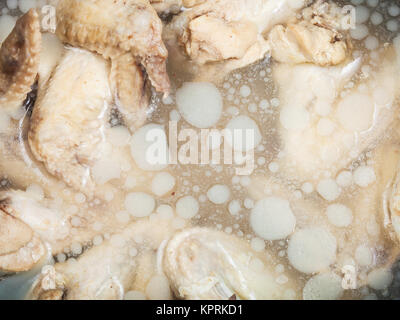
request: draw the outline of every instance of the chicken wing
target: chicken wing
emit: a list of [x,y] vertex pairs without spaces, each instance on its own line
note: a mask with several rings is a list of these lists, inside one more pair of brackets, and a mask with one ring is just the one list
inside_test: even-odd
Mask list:
[[[240,0],[220,0],[216,1],[202,1],[191,4],[190,8],[184,11],[174,18],[171,23],[167,25],[165,38],[172,48],[177,43],[184,48],[185,53],[193,62],[202,67],[198,72],[203,72],[195,78],[210,78],[214,76],[223,76],[232,70],[246,66],[263,58],[269,50],[269,45],[263,36],[275,25],[291,19],[299,9],[305,5],[306,1],[274,0],[258,0],[254,1]],[[183,59],[173,54],[172,59]],[[201,70],[206,63],[205,71]]]
[[138,58],[140,62],[144,67],[154,87],[158,91],[168,94],[170,86],[169,80],[166,70],[166,61],[168,53],[161,39],[162,31],[162,23],[157,14],[150,4],[148,0],[111,1],[105,0],[92,0],[86,1],[72,0],[60,1],[57,7],[57,27],[56,34],[63,41],[74,46],[78,46],[98,53],[112,60],[122,54],[129,53]]
[[[219,231],[203,228],[191,228],[178,233],[170,240],[165,249],[163,263],[165,272],[177,296],[186,299],[276,299],[282,299],[286,290],[293,288],[294,284],[290,282],[281,285],[275,280],[276,275],[272,268],[273,263],[264,256],[253,251],[245,241]],[[255,267],[259,263],[259,268]]]
[[336,65],[342,62],[348,57],[351,46],[344,33],[349,26],[339,24],[345,19],[345,15],[338,15],[339,10],[336,4],[317,1],[314,5],[303,10],[301,18],[294,21],[290,21],[286,26],[280,25],[275,26],[268,35],[268,40],[271,47],[271,55],[276,61],[295,64],[304,63],[312,63],[323,66],[330,65]]
[[[140,267],[141,256],[151,252],[155,254],[162,241],[168,239],[174,230],[169,220],[151,220],[145,219],[129,225],[121,234],[116,234],[99,246],[93,247],[75,261],[71,260],[57,264],[39,278],[31,293],[31,298],[41,299],[51,294],[52,298],[77,299],[122,299],[125,293],[135,282],[141,283],[140,277],[144,276],[148,279],[145,274],[136,272]],[[138,256],[132,254],[132,250],[138,252]],[[143,243],[137,243],[138,239],[142,239]]]
[[13,30],[3,43],[0,50],[0,108],[10,111],[14,111],[21,106],[27,95],[31,91],[31,87],[34,83],[38,72],[39,61],[41,45],[41,35],[38,15],[35,9],[32,9],[20,18],[19,18]]
[[104,128],[108,121],[108,113],[111,96],[108,80],[108,66],[105,61],[91,53],[77,49],[71,49],[64,57],[47,84],[47,88],[41,92],[36,102],[31,119],[28,139],[31,150],[37,160],[43,162],[49,172],[58,177],[74,188],[88,194],[93,194],[95,186],[90,169],[101,156],[104,137]]

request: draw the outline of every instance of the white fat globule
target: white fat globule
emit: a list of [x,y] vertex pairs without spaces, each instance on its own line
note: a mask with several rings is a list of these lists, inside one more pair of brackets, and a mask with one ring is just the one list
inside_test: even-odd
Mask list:
[[347,187],[351,185],[353,181],[353,177],[351,172],[349,171],[341,171],[336,178],[336,182],[339,186],[343,187]]
[[242,85],[244,86],[241,86],[240,91],[240,95],[245,98],[249,96],[251,94],[251,90],[249,86],[246,85]]
[[296,219],[290,207],[289,202],[285,199],[274,197],[268,197],[257,202],[251,212],[250,217],[250,224],[256,235],[266,240],[274,240],[283,239],[290,235],[294,231],[296,223]]
[[[261,133],[257,124],[254,120],[247,116],[241,115],[234,118],[227,123],[226,129],[232,134],[233,146],[230,140],[226,141],[231,144],[234,150],[239,152],[243,152],[251,150],[258,146],[260,143],[262,138]],[[251,137],[253,137],[253,141],[251,141]],[[250,139],[248,142],[245,140]],[[241,140],[239,138],[241,134]]]
[[257,160],[257,164],[261,166],[263,166],[264,165],[266,161],[264,157],[259,157]]
[[355,184],[356,184],[361,187],[367,187],[376,181],[376,176],[373,168],[369,166],[360,166],[354,171],[353,175]]
[[343,99],[339,103],[337,111],[337,116],[341,125],[346,129],[350,131],[356,131],[360,132],[368,129],[373,125],[374,106],[373,102],[369,96],[359,93],[353,93],[348,95]]
[[300,272],[309,273],[319,272],[326,269],[336,261],[336,251],[337,247],[336,238],[326,229],[318,227],[310,227],[296,231],[290,238],[287,252],[289,261],[292,266]]
[[18,0],[7,0],[6,5],[7,3],[7,7],[11,10],[13,10],[17,8],[18,6]]
[[72,254],[76,255],[80,255],[82,252],[82,245],[80,243],[76,242],[75,242],[71,244],[71,249],[70,247]]
[[7,15],[2,15],[4,16],[0,16],[0,43],[1,43],[5,40],[12,30],[14,28],[16,20],[14,17]]
[[389,6],[388,11],[389,15],[393,17],[398,17],[396,16],[400,15],[400,7],[394,4]]
[[217,204],[221,204],[225,203],[229,200],[230,196],[230,192],[229,188],[225,185],[222,185],[218,184],[213,186],[208,190],[207,195],[208,198],[212,203]]
[[380,0],[367,0],[366,2],[369,7],[376,7],[379,3]]
[[271,162],[270,164],[269,162],[268,169],[272,172],[274,173],[278,172],[279,168],[279,164],[275,162]]
[[366,25],[362,24],[358,24],[355,28],[350,29],[350,34],[353,39],[357,40],[361,40],[365,38],[369,33],[368,27]]
[[126,195],[125,201],[125,208],[132,216],[137,218],[149,216],[155,208],[155,201],[153,197],[145,193],[141,192],[133,192]]
[[122,126],[116,126],[107,130],[107,140],[114,146],[119,147],[123,147],[129,144],[131,137],[131,135],[129,131],[126,127]]
[[370,14],[369,10],[367,7],[363,6],[357,6],[356,9],[356,22],[357,24],[361,24],[367,22],[369,18]]
[[341,277],[333,273],[323,273],[315,276],[309,279],[306,284],[303,290],[303,300],[336,300],[340,298],[343,294],[342,281]]
[[22,13],[26,13],[29,9],[34,8],[36,5],[36,0],[18,0],[18,5],[19,9]]
[[198,213],[199,209],[199,204],[197,200],[194,197],[190,196],[186,196],[179,199],[176,204],[176,213],[182,218],[186,219],[190,219],[194,217]]
[[312,183],[308,182],[306,182],[302,185],[301,189],[304,193],[309,194],[313,192],[314,191],[314,187]]
[[240,202],[237,200],[232,200],[229,204],[228,209],[231,215],[236,215],[240,212],[241,208]]
[[367,277],[368,286],[376,290],[383,290],[385,289],[391,284],[393,280],[393,276],[390,270],[383,268],[377,268],[370,272]]
[[376,12],[372,13],[372,14],[370,18],[371,23],[374,25],[378,25],[382,23],[383,21],[383,17],[379,12]]
[[146,293],[147,297],[151,300],[168,300],[172,299],[172,297],[168,280],[164,275],[160,274],[152,277],[148,283],[146,289]]
[[158,196],[162,196],[165,195],[173,189],[175,185],[175,179],[170,173],[166,172],[161,172],[156,174],[152,181],[152,193]]
[[253,199],[249,198],[246,198],[244,201],[244,207],[248,209],[252,209],[254,207],[254,203]]
[[340,196],[341,190],[335,181],[336,180],[330,179],[324,179],[319,182],[317,186],[317,190],[318,192],[325,200],[329,201],[333,201],[337,199]]
[[366,49],[370,50],[371,51],[376,50],[379,46],[379,41],[376,37],[372,36],[368,36],[365,40],[365,45]]
[[187,82],[176,92],[176,100],[179,111],[185,120],[197,128],[208,128],[216,125],[221,116],[223,107],[223,99],[218,89],[212,83],[204,82],[195,82],[191,83]]
[[133,135],[131,141],[131,154],[137,165],[140,169],[148,171],[158,171],[164,169],[168,164],[168,147],[167,138],[163,126],[155,124],[148,124],[136,131]]
[[264,99],[260,101],[259,106],[262,110],[264,110],[268,108],[269,108],[270,104],[268,100]]
[[360,266],[370,266],[373,262],[373,255],[372,251],[368,246],[364,245],[360,245],[356,248],[355,255],[355,259]]
[[393,19],[391,20],[390,20],[386,23],[386,27],[388,31],[393,32],[394,32],[398,31],[399,25],[397,20]]
[[333,225],[337,227],[345,227],[349,226],[352,222],[353,218],[353,215],[351,209],[346,206],[342,204],[332,204],[327,207],[326,212],[329,222]]

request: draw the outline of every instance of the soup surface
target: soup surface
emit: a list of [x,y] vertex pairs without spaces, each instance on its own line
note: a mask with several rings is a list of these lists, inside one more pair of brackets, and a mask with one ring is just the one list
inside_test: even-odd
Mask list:
[[[47,245],[46,253],[28,272],[4,272],[0,282],[0,299],[21,299],[34,296],[41,277],[51,276],[55,283],[46,289],[56,290],[59,284],[52,272],[65,275],[63,287],[74,286],[70,298],[172,299],[188,298],[369,299],[395,299],[399,297],[398,242],[392,204],[399,158],[400,36],[400,2],[385,0],[335,1],[340,9],[347,5],[354,24],[346,32],[348,51],[340,64],[288,63],[268,54],[254,62],[226,73],[214,64],[199,64],[178,53],[183,48],[168,38],[168,26],[178,13],[160,13],[167,34],[164,40],[169,53],[167,70],[171,83],[170,96],[151,90],[150,104],[140,125],[113,102],[112,85],[108,80],[112,64],[99,55],[61,42],[54,33],[43,30],[38,80],[22,106],[14,111],[0,110],[0,183],[4,199],[10,199],[13,207]],[[0,44],[9,35],[19,17],[33,7],[38,7],[44,20],[56,1],[0,1]],[[171,243],[170,239],[186,230],[203,230],[199,235],[193,231],[193,242]],[[171,275],[163,260],[179,252],[183,256],[175,258],[183,265]],[[244,262],[235,256],[251,252]],[[75,144],[66,145],[65,136],[71,137]],[[71,152],[79,147],[81,159]],[[201,261],[201,268],[193,266],[192,261]],[[39,133],[31,139],[33,125]],[[263,288],[253,288],[258,280]],[[41,118],[34,113],[44,110]],[[190,277],[199,281],[190,284]]]

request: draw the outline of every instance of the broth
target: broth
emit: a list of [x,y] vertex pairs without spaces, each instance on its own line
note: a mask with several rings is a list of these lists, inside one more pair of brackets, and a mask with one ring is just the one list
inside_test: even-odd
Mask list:
[[[196,204],[199,209],[190,220],[190,224],[221,230],[250,242],[253,249],[275,257],[274,268],[280,275],[276,280],[285,284],[290,277],[300,289],[314,276],[296,270],[288,258],[288,237],[278,240],[265,240],[255,233],[250,217],[255,215],[255,208],[262,199],[273,197],[289,201],[291,210],[296,218],[296,228],[323,227],[330,231],[336,239],[338,249],[334,272],[339,273],[345,265],[366,262],[360,269],[357,280],[364,285],[355,290],[345,290],[342,299],[395,299],[399,297],[400,279],[397,264],[393,259],[398,251],[396,243],[391,239],[383,227],[384,205],[381,195],[389,181],[377,171],[385,151],[399,149],[398,112],[394,106],[399,106],[399,96],[392,106],[394,119],[382,135],[357,154],[348,156],[344,165],[337,169],[313,168],[312,172],[298,170],[297,160],[305,164],[308,158],[301,159],[295,151],[285,149],[280,112],[283,106],[281,90],[273,78],[279,64],[268,58],[249,66],[232,72],[217,86],[223,100],[223,113],[214,128],[223,129],[234,117],[245,116],[253,119],[261,133],[261,140],[254,150],[255,167],[250,176],[238,176],[235,169],[241,165],[210,164],[171,164],[162,170],[175,178],[175,186],[162,196],[152,196],[156,203],[154,216],[171,211],[175,226],[182,226],[188,223],[175,207],[181,198],[190,197],[189,204],[183,204],[186,211]],[[77,242],[53,258],[54,262],[62,262],[68,259],[75,259],[94,246],[124,229],[128,221],[138,219],[128,214],[125,199],[132,192],[155,193],[151,184],[159,171],[135,173],[133,162],[128,164],[122,164],[106,187],[100,189],[104,199],[87,200],[83,194],[61,184],[62,198],[56,193],[47,195],[46,187],[28,183],[30,192],[52,197],[51,204],[62,211],[75,212],[84,220],[88,211],[94,217],[110,212],[113,228],[111,233],[106,225],[97,225],[93,222],[92,228],[105,231],[90,241]],[[372,7],[373,1],[354,1],[354,5],[362,6],[358,13],[359,17],[368,28],[368,35],[361,37],[362,30],[353,31],[354,58],[362,57],[362,65],[345,83],[338,96],[335,103],[354,88],[367,83],[382,71],[384,44],[391,43],[398,34],[399,15],[391,16],[396,13],[392,1],[381,1],[377,7]],[[195,80],[197,76],[182,70],[181,65],[170,61],[168,67],[173,89],[170,99],[165,99],[153,93],[151,107],[146,124],[158,124],[164,126],[167,137],[172,120],[177,120],[178,132],[186,128],[200,134],[200,129],[189,124],[179,112],[176,100],[176,93],[184,83]],[[391,269],[391,285],[380,290],[367,285],[371,271],[381,268]],[[130,133],[120,129],[123,121],[116,110],[111,118],[111,126],[105,133],[111,144],[121,137],[132,139]],[[321,197],[323,187],[319,184],[322,179],[341,183],[339,195],[331,202]],[[26,181],[9,173],[0,171],[2,189],[23,188]],[[350,175],[354,180],[359,167],[372,168],[375,179],[365,187],[360,186],[367,177],[360,173],[361,182],[346,184],[345,179]],[[12,281],[19,283],[21,275],[3,278],[0,282],[0,298],[12,298],[14,294],[1,294],[13,288]],[[0,25],[7,25],[21,12],[17,9],[7,10],[6,4],[2,3]],[[19,149],[26,160],[32,158],[27,150],[26,131],[29,116],[28,112],[20,133],[23,138]],[[327,214],[328,207],[346,219],[350,210],[354,224],[348,227],[338,227],[344,220],[336,221]],[[11,150],[5,146],[18,142],[3,133],[1,139],[3,158]],[[288,292],[288,298],[301,298],[302,292]],[[128,145],[122,147],[113,145],[122,152],[131,153]],[[36,164],[36,168],[46,175],[44,166]],[[221,187],[216,192],[209,191],[215,184]],[[105,172],[113,172],[113,168],[104,165]],[[187,140],[178,143],[178,150]],[[294,161],[287,153],[294,152]],[[328,199],[332,192],[330,188],[327,192]],[[25,294],[15,293],[21,299]],[[79,230],[78,218],[74,223]],[[136,250],[141,251],[140,241]],[[337,1],[344,5],[348,1]],[[224,198],[226,189],[229,194]],[[340,208],[331,205],[340,204]]]

